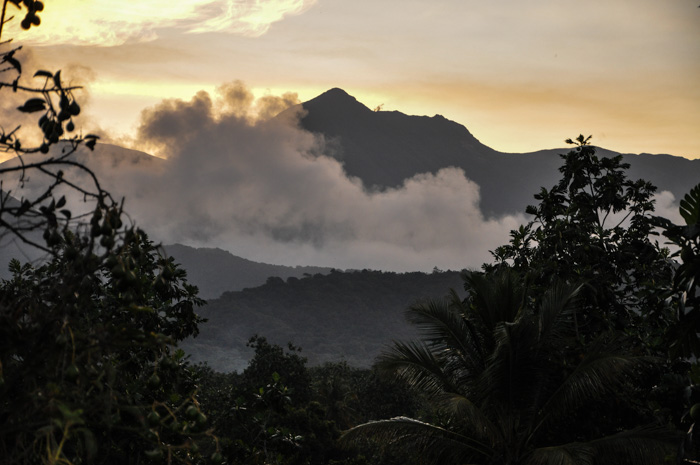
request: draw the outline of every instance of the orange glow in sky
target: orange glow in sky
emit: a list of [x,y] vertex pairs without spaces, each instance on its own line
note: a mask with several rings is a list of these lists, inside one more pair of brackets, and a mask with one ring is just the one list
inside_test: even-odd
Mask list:
[[28,32],[9,29],[18,42],[30,46],[36,66],[58,69],[80,64],[92,72],[74,79],[87,83],[90,96],[89,114],[99,126],[118,135],[129,135],[137,125],[141,110],[166,98],[190,99],[200,88],[209,91],[226,82],[242,80],[259,96],[294,91],[303,102],[332,87],[340,87],[368,106],[414,114],[440,114],[466,126],[482,143],[501,151],[520,152],[563,146],[562,140],[582,133],[594,135],[595,144],[622,152],[668,153],[693,158],[700,158],[700,11],[696,1],[552,0],[486,2],[479,0],[382,0],[200,0],[170,1],[46,0],[41,26]]

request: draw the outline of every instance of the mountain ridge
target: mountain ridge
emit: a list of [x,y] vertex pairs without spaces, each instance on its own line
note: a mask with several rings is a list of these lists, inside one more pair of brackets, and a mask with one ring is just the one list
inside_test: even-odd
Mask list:
[[[547,149],[525,153],[503,153],[484,145],[463,125],[438,115],[432,117],[407,115],[397,111],[372,111],[342,89],[334,88],[300,105],[303,109],[299,124],[302,129],[322,136],[330,142],[331,155],[341,161],[347,174],[361,179],[366,189],[375,190],[401,187],[404,181],[420,173],[436,173],[439,169],[452,166],[462,169],[467,177],[481,187],[481,210],[487,217],[523,212],[533,195],[543,187],[549,188],[558,181],[561,158],[556,155],[566,153],[569,149]],[[625,162],[630,163],[629,177],[649,180],[661,190],[671,191],[677,200],[695,185],[700,177],[700,160],[692,160],[667,154],[621,154]],[[615,156],[619,153],[598,147],[598,155]],[[297,107],[285,111],[299,112]]]
[[[336,151],[335,155],[342,163],[347,175],[359,177],[368,190],[378,190],[401,186],[405,180],[419,173],[435,171],[450,166],[461,168],[467,177],[480,186],[482,211],[486,217],[522,212],[542,186],[551,188],[559,179],[560,154],[567,149],[550,149],[520,154],[508,154],[495,151],[478,141],[465,126],[437,115],[431,117],[407,115],[397,111],[373,111],[340,88],[334,88],[302,104],[304,111],[299,122],[300,128],[322,135]],[[628,176],[633,179],[642,178],[650,181],[662,190],[670,190],[678,200],[700,180],[700,160],[691,160],[667,154],[644,154],[623,154],[624,161],[631,163]],[[98,175],[108,190],[121,187],[113,178],[113,169],[122,169],[130,177],[142,170],[166,167],[167,161],[139,151],[100,142],[93,153],[82,149],[76,156],[95,164]],[[223,279],[233,268],[223,268],[219,274],[197,282],[207,299],[217,297],[221,292],[238,288],[227,289]],[[12,252],[16,245],[6,240],[0,244],[0,277],[7,277],[6,263],[12,255],[32,260],[38,257]],[[241,277],[244,287],[263,284],[268,276],[291,277],[290,270],[270,268],[251,281]],[[612,156],[618,153],[599,148],[600,156]],[[130,191],[127,198],[132,204],[141,200]],[[210,287],[202,283],[211,279],[220,283]],[[300,112],[298,106],[284,111]],[[1,166],[8,166],[16,161],[5,161]],[[202,264],[213,266],[205,260],[198,260]],[[190,271],[192,278],[199,272]],[[315,270],[322,267],[309,267]]]
[[268,278],[275,277],[282,279],[296,278],[300,279],[307,275],[324,274],[329,274],[333,268],[312,266],[289,266],[270,264],[253,261],[233,254],[228,251],[218,248],[197,248],[179,244],[171,244],[162,246],[166,253],[174,257],[176,261],[187,271],[188,281],[198,287],[202,298],[209,299],[219,298],[224,292],[233,292],[264,285]]

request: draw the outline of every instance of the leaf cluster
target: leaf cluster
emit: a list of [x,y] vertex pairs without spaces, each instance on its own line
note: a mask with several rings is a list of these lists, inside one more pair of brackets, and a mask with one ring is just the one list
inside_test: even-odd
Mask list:
[[[113,206],[117,204],[102,187],[92,171],[86,166],[73,160],[72,156],[82,143],[90,150],[94,149],[98,136],[77,134],[74,119],[82,111],[73,93],[80,87],[66,85],[59,70],[55,73],[40,69],[32,77],[43,81],[40,85],[22,84],[23,69],[18,56],[22,46],[12,47],[12,39],[2,41],[2,27],[14,17],[5,18],[10,7],[26,12],[21,26],[25,29],[39,24],[38,12],[44,10],[43,2],[36,0],[3,0],[0,24],[0,63],[8,65],[0,69],[0,92],[8,90],[15,94],[26,95],[25,102],[16,109],[22,114],[40,114],[36,125],[41,135],[41,142],[36,146],[24,143],[20,134],[21,124],[13,124],[8,128],[0,127],[0,151],[17,156],[18,163],[0,168],[0,237],[9,234],[34,247],[50,253],[51,246],[47,247],[33,236],[31,232],[48,228],[55,229],[57,220],[54,210],[64,206],[66,198],[53,195],[60,188],[67,188],[98,205],[109,204]],[[5,187],[2,182],[16,176],[20,188],[30,180],[32,174],[40,174],[49,180],[39,193],[27,199],[23,196],[21,190],[15,193]],[[79,185],[63,176],[67,168],[78,169],[88,176],[90,182],[87,186]],[[68,208],[62,208],[60,221],[64,223],[78,222],[80,218],[72,218]],[[40,159],[27,162],[24,157],[31,154],[47,155]]]
[[697,184],[680,202],[680,213],[686,225],[676,225],[667,219],[659,217],[654,218],[655,224],[662,228],[663,234],[676,248],[673,257],[678,257],[682,260],[675,272],[672,290],[666,294],[675,299],[678,307],[666,340],[673,356],[696,357],[700,355],[700,304],[700,296],[697,289],[700,284],[700,184]]
[[664,350],[661,336],[670,316],[670,310],[659,289],[670,288],[674,269],[667,252],[652,241],[655,233],[652,217],[655,187],[644,180],[630,181],[624,174],[629,167],[620,157],[598,157],[588,138],[578,136],[576,148],[563,156],[562,179],[549,190],[544,188],[534,197],[540,204],[528,207],[527,212],[534,217],[529,223],[511,232],[511,242],[492,251],[495,263],[483,266],[488,271],[505,265],[527,274],[531,285],[543,290],[556,281],[582,283],[582,309],[578,313],[578,333],[583,342],[601,331],[628,330],[636,334],[638,344],[647,346],[648,350],[657,353]]
[[[189,462],[196,456],[196,441],[214,439],[196,399],[196,377],[186,364],[183,351],[176,350],[176,342],[197,333],[197,325],[202,322],[194,309],[203,302],[196,297],[196,288],[185,283],[185,273],[169,259],[160,255],[157,248],[142,231],[132,228],[116,229],[98,231],[100,236],[111,238],[107,246],[96,245],[94,235],[82,235],[67,229],[61,233],[59,243],[53,246],[54,257],[40,266],[22,265],[15,259],[9,264],[14,277],[0,284],[0,419],[0,452],[9,463],[32,463],[42,460],[61,460],[65,463],[87,460],[93,463],[136,463],[146,456]],[[92,218],[110,218],[115,227],[120,212],[96,210]]]

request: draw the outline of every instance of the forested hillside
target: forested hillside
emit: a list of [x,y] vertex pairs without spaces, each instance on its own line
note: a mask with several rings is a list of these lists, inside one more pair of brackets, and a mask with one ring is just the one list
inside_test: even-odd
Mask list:
[[462,293],[463,283],[457,271],[426,273],[394,273],[364,270],[352,272],[333,271],[328,275],[318,274],[301,279],[289,278],[286,282],[276,277],[268,279],[266,285],[241,291],[224,293],[220,298],[211,301],[198,312],[209,321],[201,326],[199,337],[185,341],[183,347],[192,354],[195,361],[206,361],[217,371],[243,370],[253,351],[246,348],[244,343],[255,334],[263,335],[273,343],[284,345],[291,342],[300,347],[311,365],[332,361],[344,360],[353,366],[368,367],[389,340],[414,337],[416,333],[406,322],[404,314],[407,307],[420,299],[445,295],[451,287]]

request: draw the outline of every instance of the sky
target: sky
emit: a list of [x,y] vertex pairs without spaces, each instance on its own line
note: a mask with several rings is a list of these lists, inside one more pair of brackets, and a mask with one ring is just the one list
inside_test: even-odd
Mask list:
[[38,67],[73,69],[72,82],[86,85],[89,95],[89,122],[114,139],[135,137],[143,110],[168,98],[191,99],[200,89],[212,94],[218,86],[241,80],[257,97],[295,93],[302,102],[334,87],[341,87],[369,107],[427,116],[440,114],[466,126],[482,143],[504,152],[524,152],[563,146],[562,140],[583,133],[593,135],[595,144],[625,153],[668,153],[689,158],[700,157],[700,11],[696,0],[592,0],[585,2],[569,0],[505,0],[494,2],[479,0],[195,0],[169,1],[47,0],[40,27],[26,32],[13,31],[18,41],[28,46]]
[[[339,86],[371,108],[428,116],[440,114],[467,127],[482,143],[505,152],[524,152],[564,146],[564,139],[592,133],[594,144],[622,152],[666,153],[700,159],[700,7],[686,0],[522,1],[309,0],[57,1],[47,0],[40,27],[27,32],[8,30],[24,48],[24,69],[61,69],[64,80],[85,87],[79,98],[83,108],[77,125],[87,132],[99,132],[105,141],[142,150],[168,160],[115,165],[109,157],[96,156],[89,160],[105,187],[118,198],[125,195],[129,219],[147,230],[155,241],[221,248],[251,260],[287,265],[314,265],[350,269],[367,268],[400,271],[475,268],[490,260],[489,251],[509,241],[509,231],[528,221],[521,211],[490,218],[480,210],[480,188],[462,169],[446,168],[434,174],[420,174],[386,191],[367,191],[358,179],[348,177],[323,140],[300,129],[293,113],[288,121],[273,118],[279,111]],[[677,200],[667,191],[657,195],[657,214],[678,222]],[[0,100],[0,114],[16,118],[14,95],[5,89]],[[42,182],[35,177],[33,185],[4,181],[4,188],[25,197]],[[97,156],[115,149],[98,144]],[[81,205],[77,197],[69,205]]]

